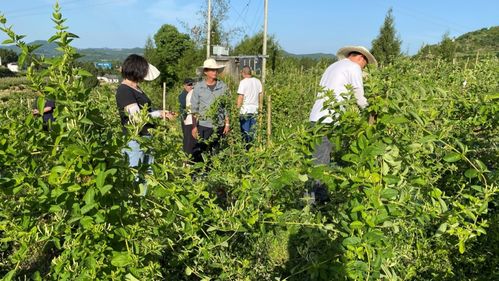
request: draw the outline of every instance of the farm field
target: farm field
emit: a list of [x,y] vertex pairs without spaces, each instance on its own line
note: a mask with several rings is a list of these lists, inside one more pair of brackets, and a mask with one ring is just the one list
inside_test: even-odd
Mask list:
[[[115,86],[86,87],[82,78],[92,74],[70,64],[77,56],[70,44],[71,35],[62,29],[54,40],[60,44],[61,56],[43,62],[44,69],[29,68],[24,86],[0,80],[0,115],[0,276],[7,280],[499,280],[499,206],[498,200],[499,126],[499,66],[497,57],[479,56],[475,59],[448,61],[437,59],[400,58],[392,64],[367,71],[364,87],[370,106],[361,112],[352,97],[343,104],[330,104],[330,108],[344,107],[336,125],[310,126],[308,116],[317,92],[319,77],[328,65],[323,62],[305,70],[285,59],[268,75],[264,93],[272,98],[272,135],[267,139],[265,120],[258,129],[259,140],[247,151],[235,127],[225,140],[222,150],[204,162],[186,166],[188,160],[182,151],[182,132],[178,121],[158,121],[150,139],[141,139],[135,134],[123,136],[115,98]],[[121,151],[130,139],[136,139],[154,154],[153,173],[130,168]],[[56,120],[48,131],[40,119],[31,116],[32,104],[36,93],[57,100]],[[336,145],[331,166],[315,166],[311,160],[312,149],[324,135]],[[311,204],[307,193],[316,179],[327,184],[330,200],[323,204]],[[150,83],[143,86],[158,108],[162,103],[160,86]],[[146,176],[147,194],[142,196],[145,187],[134,183],[137,172]],[[167,108],[177,109],[177,91],[168,94]],[[235,102],[237,84],[226,78]],[[368,122],[370,112],[378,117],[373,125]],[[234,101],[230,116],[238,116]]]

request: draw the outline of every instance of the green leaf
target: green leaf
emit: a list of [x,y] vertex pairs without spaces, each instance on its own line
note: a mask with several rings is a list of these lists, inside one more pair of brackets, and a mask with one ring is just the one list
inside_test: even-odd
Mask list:
[[10,271],[3,277],[2,281],[8,281],[13,280],[11,279],[15,276],[17,269],[14,269]]
[[439,237],[446,232],[448,224],[446,223],[442,223],[437,230],[435,234],[435,237]]
[[300,174],[298,177],[301,182],[307,182],[308,180],[308,176],[305,174]]
[[80,222],[80,223],[84,229],[90,229],[93,225],[93,221],[92,217],[86,216],[85,216],[81,218],[79,222]]
[[68,192],[75,192],[81,189],[81,186],[78,184],[74,184],[68,187]]
[[443,157],[444,161],[449,162],[454,162],[459,161],[462,157],[463,156],[459,153],[456,152],[452,152]]
[[95,191],[96,190],[92,187],[90,187],[87,191],[83,199],[84,200],[86,204],[90,204],[94,203]]
[[365,209],[366,208],[362,205],[359,205],[355,207],[350,211],[353,213],[361,211]]
[[92,74],[88,71],[83,69],[79,69],[78,71],[78,75],[82,76],[83,77],[90,77],[94,75]]
[[2,44],[5,45],[14,43],[15,42],[11,39],[7,39],[3,41]]
[[464,174],[467,178],[474,178],[478,176],[479,174],[480,173],[476,170],[472,168],[468,169],[467,169]]
[[138,279],[133,275],[130,273],[129,273],[125,275],[125,280],[128,281],[139,281],[139,279]]
[[97,206],[97,204],[95,203],[91,203],[93,204],[88,204],[81,208],[81,214],[84,214],[88,212]]
[[474,160],[474,161],[478,166],[480,170],[480,172],[487,172],[489,171],[487,167],[481,160],[477,159]]
[[133,263],[133,259],[131,255],[127,252],[113,252],[113,256],[111,262],[112,265],[118,267],[124,267]]
[[361,222],[359,221],[355,221],[350,224],[350,228],[355,229],[359,229],[363,227],[365,225]]
[[447,205],[443,199],[442,198],[438,198],[439,204],[440,202],[441,210],[443,213],[448,211],[448,209]]
[[361,243],[361,239],[359,237],[353,236],[351,237],[345,238],[342,242],[342,244],[343,246],[356,245],[360,243]]
[[382,231],[377,230],[373,230],[365,234],[365,239],[371,244],[375,244],[385,239],[385,237]]
[[106,194],[111,190],[113,186],[111,185],[106,185],[100,188],[99,189],[99,190],[101,194],[101,195],[105,195]]
[[464,240],[460,240],[458,244],[459,250],[459,251],[462,255],[465,251],[465,244]]
[[62,208],[58,205],[53,205],[49,208],[49,212],[54,213],[62,211]]
[[388,188],[386,188],[382,190],[381,194],[380,194],[382,198],[388,199],[392,199],[396,197],[398,195],[398,191],[394,189]]

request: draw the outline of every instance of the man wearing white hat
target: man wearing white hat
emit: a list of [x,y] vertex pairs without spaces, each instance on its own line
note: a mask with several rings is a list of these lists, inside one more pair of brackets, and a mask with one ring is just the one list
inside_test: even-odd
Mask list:
[[[313,123],[334,123],[333,118],[336,116],[332,110],[324,107],[324,104],[328,99],[324,92],[329,90],[333,92],[335,98],[339,103],[345,99],[340,94],[348,92],[347,86],[352,86],[357,105],[362,109],[366,108],[368,104],[367,100],[364,95],[362,70],[369,64],[377,66],[377,62],[375,58],[365,47],[359,46],[347,46],[338,50],[337,55],[339,60],[328,67],[321,78],[320,85],[325,90],[317,94],[317,99],[314,104],[310,114],[310,121]],[[323,136],[321,143],[316,147],[313,155],[315,164],[329,165],[331,158],[332,145],[327,136]],[[318,192],[327,192],[323,186]],[[316,199],[319,197],[315,194]]]
[[[195,161],[201,161],[201,153],[212,149],[213,148],[217,149],[219,145],[219,139],[228,133],[230,128],[229,118],[224,100],[227,96],[228,92],[228,87],[224,82],[218,79],[218,74],[223,71],[224,65],[218,65],[215,60],[210,58],[204,61],[201,67],[204,77],[203,81],[199,82],[194,86],[191,101],[191,111],[193,115],[193,126],[192,133],[193,137],[199,140],[193,154]],[[216,105],[219,108],[211,108]],[[213,114],[214,112],[216,116],[209,116]]]

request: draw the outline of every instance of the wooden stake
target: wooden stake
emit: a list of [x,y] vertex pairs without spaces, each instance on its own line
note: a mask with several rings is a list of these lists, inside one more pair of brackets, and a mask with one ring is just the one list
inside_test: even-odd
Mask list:
[[[167,83],[163,82],[163,93],[162,97],[163,105],[163,113],[166,109],[166,84]],[[165,121],[167,120],[165,119],[164,119]]]

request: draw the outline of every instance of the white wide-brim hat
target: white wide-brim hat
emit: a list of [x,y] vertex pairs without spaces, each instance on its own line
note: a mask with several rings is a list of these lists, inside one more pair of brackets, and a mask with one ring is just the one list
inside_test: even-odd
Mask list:
[[367,58],[368,62],[368,64],[373,64],[371,65],[377,66],[377,62],[375,58],[365,47],[361,46],[347,46],[340,48],[337,53],[338,60],[339,59],[343,59],[347,57],[349,53],[353,52],[357,52],[362,54]]
[[154,65],[150,64],[147,65],[149,65],[148,69],[148,73],[147,74],[144,78],[145,81],[151,81],[159,77],[160,73],[160,72]]
[[202,73],[205,69],[216,69],[219,73],[222,72],[225,66],[226,65],[221,65],[217,64],[216,60],[211,58],[204,60],[203,66],[198,67],[198,72]]

